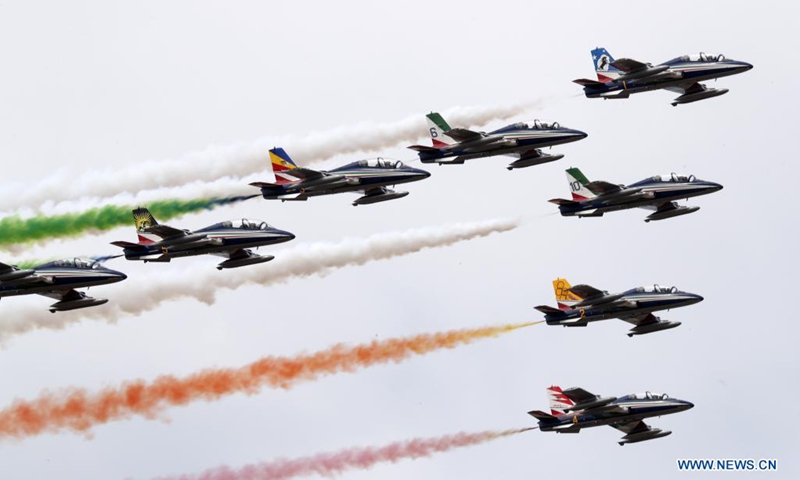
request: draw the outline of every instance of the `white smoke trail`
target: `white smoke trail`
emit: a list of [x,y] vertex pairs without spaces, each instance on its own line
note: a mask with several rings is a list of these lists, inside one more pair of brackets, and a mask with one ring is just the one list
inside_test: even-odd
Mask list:
[[[283,146],[299,164],[323,161],[338,155],[377,150],[392,147],[418,138],[425,132],[423,115],[418,115],[392,123],[376,124],[364,123],[341,127],[325,132],[316,132],[303,136],[268,137],[251,142],[212,147],[174,159],[144,162],[122,168],[95,169],[78,175],[70,173],[70,181],[65,183],[66,171],[57,171],[33,185],[27,182],[6,183],[0,186],[0,211],[7,212],[22,209],[38,210],[45,204],[53,206],[61,202],[87,199],[108,204],[107,199],[126,193],[177,187],[195,182],[212,182],[225,177],[243,177],[268,170],[267,150],[277,145]],[[454,125],[482,125],[491,121],[515,116],[537,105],[531,102],[512,106],[486,107],[462,107],[443,112]]]
[[38,328],[61,329],[85,319],[95,319],[113,323],[125,316],[135,316],[155,309],[165,302],[189,298],[211,305],[215,302],[217,293],[223,289],[231,290],[248,285],[268,286],[307,276],[325,276],[343,267],[359,265],[414,253],[424,249],[447,246],[464,241],[514,229],[520,224],[515,219],[496,219],[482,222],[463,223],[373,235],[365,238],[349,238],[335,243],[327,242],[312,243],[282,250],[270,264],[239,268],[233,271],[217,271],[212,264],[198,265],[188,269],[175,268],[176,265],[160,265],[159,274],[142,278],[135,278],[101,289],[96,295],[109,298],[108,304],[83,310],[53,314],[48,313],[46,304],[14,308],[8,298],[1,307],[3,311],[0,321],[0,341]]

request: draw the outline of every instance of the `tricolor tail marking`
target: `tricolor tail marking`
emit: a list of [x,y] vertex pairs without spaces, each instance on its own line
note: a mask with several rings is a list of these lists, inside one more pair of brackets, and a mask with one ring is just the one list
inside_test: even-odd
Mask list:
[[574,402],[564,395],[562,389],[558,386],[552,386],[547,388],[548,399],[550,406],[552,415],[557,416],[564,415],[565,413],[564,409],[573,406]]
[[581,301],[583,299],[569,290],[571,287],[570,283],[565,278],[560,278],[553,280],[553,286],[559,310],[570,310],[573,305]]
[[430,136],[431,136],[433,147],[438,148],[442,148],[454,143],[452,139],[445,134],[448,131],[452,129],[439,113],[435,112],[432,112],[426,116]]
[[597,196],[594,192],[587,188],[589,182],[586,176],[577,168],[571,168],[566,170],[567,177],[571,192],[573,201],[579,202],[591,199]]
[[603,82],[612,81],[620,76],[621,71],[610,64],[614,62],[614,59],[608,51],[605,48],[599,47],[591,51],[591,53],[598,81]]
[[138,237],[139,244],[144,245],[153,244],[163,239],[156,234],[147,232],[148,227],[158,226],[158,223],[148,209],[141,207],[133,210],[133,215]]
[[269,151],[269,155],[274,175],[275,175],[277,184],[285,184],[294,182],[296,179],[290,175],[285,173],[297,168],[296,164],[292,160],[283,148],[274,148]]

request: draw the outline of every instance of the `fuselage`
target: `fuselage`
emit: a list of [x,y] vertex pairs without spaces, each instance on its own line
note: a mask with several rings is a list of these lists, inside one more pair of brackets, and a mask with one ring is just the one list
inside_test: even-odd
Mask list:
[[668,176],[655,176],[629,185],[620,192],[580,200],[577,204],[559,205],[560,213],[565,216],[574,216],[586,211],[601,213],[628,209],[651,205],[658,206],[672,201],[705,195],[721,190],[723,186],[717,183],[697,179],[693,176],[683,177],[674,175]]
[[15,296],[50,292],[56,290],[67,290],[116,283],[124,280],[128,277],[121,272],[104,267],[98,263],[88,260],[74,259],[49,262],[33,268],[35,276],[27,277],[14,281],[0,283],[0,297]]
[[722,57],[709,56],[697,57],[687,55],[670,60],[658,65],[667,67],[666,70],[651,77],[630,80],[616,79],[610,79],[602,85],[587,87],[583,87],[587,98],[601,98],[608,93],[624,91],[631,94],[673,87],[678,87],[697,82],[725,77],[745,72],[753,68],[751,64]]
[[608,425],[624,424],[648,418],[677,413],[690,409],[694,406],[691,402],[669,397],[665,395],[647,393],[627,395],[618,399],[603,407],[593,410],[570,412],[562,415],[558,415],[554,421],[539,421],[539,428],[543,431],[563,431],[567,428],[577,429]]
[[404,165],[400,162],[385,162],[383,167],[371,161],[359,161],[321,173],[328,174],[320,179],[293,182],[288,184],[272,187],[265,187],[260,190],[265,199],[279,199],[283,196],[301,193],[308,197],[335,194],[349,192],[357,192],[419,181],[429,177],[430,173],[424,170],[411,167]]
[[556,125],[536,124],[532,126],[522,123],[516,123],[488,133],[481,139],[457,143],[440,148],[436,151],[431,150],[419,151],[420,160],[424,163],[435,163],[443,158],[457,157],[461,160],[466,160],[499,155],[516,154],[534,149],[559,145],[577,141],[589,136],[585,132]]
[[696,294],[679,291],[676,287],[640,287],[626,291],[614,301],[576,308],[568,307],[561,316],[546,315],[545,318],[548,325],[584,323],[630,316],[634,316],[691,305],[702,301],[703,297]]
[[[294,239],[295,235],[289,232],[274,228],[263,222],[237,221],[222,222],[196,231],[190,235],[197,235],[203,238],[195,242],[181,243],[173,245],[158,245],[160,244],[142,245],[147,248],[134,249],[126,248],[124,252],[127,259],[132,260],[152,259],[152,257],[165,255],[170,258],[174,258],[230,252],[238,250],[282,243]],[[233,226],[234,222],[239,223],[238,227]]]

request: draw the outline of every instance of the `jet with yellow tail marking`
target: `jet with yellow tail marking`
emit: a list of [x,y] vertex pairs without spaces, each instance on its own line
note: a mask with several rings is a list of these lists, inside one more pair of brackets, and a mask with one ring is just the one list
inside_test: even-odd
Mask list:
[[657,285],[635,288],[619,293],[611,293],[586,285],[571,286],[566,279],[560,278],[553,281],[553,286],[557,302],[557,308],[544,305],[534,307],[545,315],[545,320],[548,325],[561,325],[567,327],[585,327],[591,322],[610,319],[619,319],[635,325],[628,333],[630,337],[678,327],[682,323],[659,319],[653,312],[691,305],[703,300],[703,296],[681,291],[675,287],[664,287]]
[[376,203],[405,197],[409,192],[397,192],[387,187],[422,180],[430,176],[429,172],[404,165],[401,161],[380,158],[358,161],[327,171],[319,171],[307,168],[298,167],[282,148],[273,148],[268,152],[275,177],[275,182],[254,182],[249,185],[261,188],[262,196],[266,199],[288,201],[306,201],[309,197],[350,192],[360,192],[364,195],[351,202],[355,206]]

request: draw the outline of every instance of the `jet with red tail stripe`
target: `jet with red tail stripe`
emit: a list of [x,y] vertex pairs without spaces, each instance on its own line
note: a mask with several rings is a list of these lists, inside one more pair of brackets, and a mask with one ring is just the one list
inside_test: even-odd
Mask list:
[[672,432],[651,427],[642,420],[652,417],[658,417],[686,411],[694,406],[691,402],[670,397],[666,394],[647,392],[640,394],[631,394],[619,397],[602,397],[581,388],[571,388],[563,390],[558,386],[550,386],[547,391],[551,414],[536,409],[527,413],[538,420],[538,428],[544,432],[569,433],[579,433],[581,429],[608,425],[626,434],[618,442],[620,446],[669,436]]

